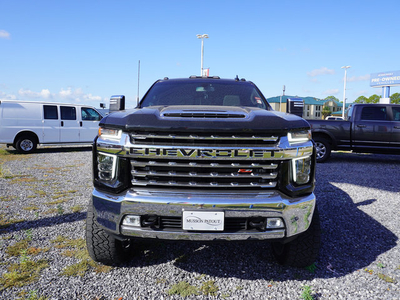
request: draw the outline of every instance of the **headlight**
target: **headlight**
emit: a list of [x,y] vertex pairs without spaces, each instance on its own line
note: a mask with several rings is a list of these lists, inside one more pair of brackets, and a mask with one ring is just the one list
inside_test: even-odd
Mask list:
[[99,137],[103,139],[110,140],[117,140],[119,141],[121,137],[121,130],[112,129],[108,129],[100,127],[99,126],[98,135]]
[[303,143],[311,140],[312,138],[311,134],[311,130],[304,130],[300,131],[288,132],[288,140],[290,144],[294,144]]
[[302,185],[300,184],[305,184],[309,182],[311,173],[311,166],[312,160],[310,156],[305,158],[293,159],[292,162],[292,173],[293,181],[297,184]]
[[98,154],[97,158],[98,164],[97,163],[98,171],[99,179],[107,181],[111,181],[114,180],[116,172],[116,167],[117,157],[113,155],[105,154],[98,153]]

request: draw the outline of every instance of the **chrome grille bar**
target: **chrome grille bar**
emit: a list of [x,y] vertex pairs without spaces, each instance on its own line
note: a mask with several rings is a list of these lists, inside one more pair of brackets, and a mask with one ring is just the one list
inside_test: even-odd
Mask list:
[[134,169],[131,174],[135,177],[146,177],[150,176],[167,177],[174,177],[207,178],[223,179],[235,177],[238,179],[246,179],[250,178],[254,180],[255,178],[268,179],[276,179],[277,176],[277,172],[269,173],[265,174],[253,173],[254,172],[248,173],[239,173],[237,172],[228,174],[226,173],[212,172],[208,173],[194,172],[193,171],[189,172],[162,171],[161,171],[138,171]]
[[244,183],[236,182],[231,182],[223,183],[214,181],[212,182],[200,182],[196,181],[184,182],[173,180],[164,181],[160,180],[143,180],[133,179],[132,184],[140,186],[161,186],[186,187],[215,188],[253,188],[257,187],[264,188],[273,188],[278,184],[275,182],[269,182],[265,183],[253,182]]
[[269,163],[265,162],[259,163],[240,163],[234,162],[236,163],[213,162],[209,163],[197,162],[186,162],[151,160],[145,160],[141,161],[132,159],[131,162],[132,168],[139,167],[153,166],[158,167],[172,167],[170,166],[179,167],[185,167],[208,168],[232,168],[236,169],[239,168],[246,169],[255,168],[259,168],[271,170],[276,169],[279,165],[276,163]]

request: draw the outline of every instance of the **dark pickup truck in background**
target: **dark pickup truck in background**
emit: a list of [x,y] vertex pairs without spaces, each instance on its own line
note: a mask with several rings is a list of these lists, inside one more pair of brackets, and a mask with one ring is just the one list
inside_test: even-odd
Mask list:
[[324,162],[329,158],[332,150],[343,150],[364,153],[400,154],[400,105],[394,104],[355,104],[350,108],[347,119],[342,121],[338,120],[308,120],[311,126],[313,139],[316,145],[317,151],[317,162]]

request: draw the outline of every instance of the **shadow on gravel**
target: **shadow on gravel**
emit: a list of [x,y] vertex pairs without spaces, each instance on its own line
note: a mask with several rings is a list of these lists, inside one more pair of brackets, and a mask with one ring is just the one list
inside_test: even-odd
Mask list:
[[[39,147],[36,151],[28,155],[34,155],[40,153],[60,153],[77,152],[92,151],[92,147],[88,145],[89,146],[67,146],[57,147],[43,146]],[[12,154],[19,155],[26,155],[28,154],[21,154],[16,150],[13,148],[5,148],[6,151]]]
[[364,268],[374,262],[378,256],[388,251],[396,246],[397,236],[372,217],[359,209],[387,199],[374,199],[366,194],[365,199],[357,203],[345,192],[333,184],[338,183],[343,183],[395,192],[399,191],[396,181],[400,178],[399,169],[400,160],[391,156],[356,157],[352,154],[337,156],[328,163],[317,165],[317,186],[315,192],[321,217],[322,231],[322,245],[319,259],[316,263],[316,269],[299,269],[280,266],[274,260],[269,244],[265,242],[218,243],[208,244],[183,242],[169,243],[165,242],[139,243],[135,258],[129,262],[128,267],[134,267],[158,264],[172,261],[176,267],[186,271],[218,277],[227,278],[231,277],[249,280],[255,280],[259,279],[276,281],[301,280],[316,278],[331,278],[340,277]]
[[[366,267],[376,260],[378,256],[397,246],[398,237],[379,222],[377,220],[383,217],[382,213],[376,212],[376,219],[374,217],[375,213],[367,214],[362,210],[371,205],[378,205],[385,208],[392,206],[388,211],[395,208],[395,195],[386,192],[399,193],[398,180],[400,176],[400,156],[382,155],[345,154],[337,153],[326,163],[317,165],[317,183],[315,192],[319,206],[323,233],[322,238],[322,247],[319,261],[320,265],[328,270],[322,277],[341,276]],[[334,184],[346,184],[357,187],[361,187],[365,194],[357,193],[358,200],[353,199],[341,189]],[[383,198],[376,199],[371,197],[368,189],[382,190],[385,196],[389,195],[391,199]]]
[[0,229],[0,233],[10,233],[19,231],[44,227],[49,227],[61,224],[74,222],[86,219],[86,212],[79,212],[77,213],[72,213],[54,216],[52,217],[41,218],[36,220],[26,221],[15,223],[5,228]]

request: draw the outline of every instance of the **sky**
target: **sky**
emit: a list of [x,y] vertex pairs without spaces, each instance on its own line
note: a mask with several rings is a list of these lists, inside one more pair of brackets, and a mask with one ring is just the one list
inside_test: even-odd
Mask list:
[[[309,1],[205,0],[201,1],[159,0],[146,1],[134,0],[93,1],[89,0],[48,1],[42,0],[0,0],[0,99],[11,99],[79,103],[98,107],[102,101],[108,106],[111,95],[125,95],[127,108],[135,106],[137,95],[141,98],[154,82],[165,77],[178,78],[200,75],[201,63],[201,39],[197,39],[197,34],[208,34],[209,38],[204,40],[204,68],[210,68],[210,75],[225,78],[244,78],[256,83],[266,98],[281,95],[285,84],[285,94],[302,97],[310,96],[322,99],[332,95],[343,102],[344,78],[344,66],[351,66],[347,71],[346,102],[352,102],[360,96],[382,95],[382,88],[371,88],[369,82],[371,73],[400,70],[399,50],[400,46],[400,0],[373,1],[329,0]],[[391,87],[391,94],[400,92],[400,87]]]

